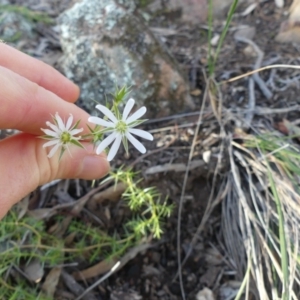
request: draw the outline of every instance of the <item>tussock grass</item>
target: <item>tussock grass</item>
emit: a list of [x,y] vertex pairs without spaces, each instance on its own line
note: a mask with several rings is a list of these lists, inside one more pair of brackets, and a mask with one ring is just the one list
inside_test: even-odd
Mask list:
[[[223,204],[223,224],[222,229],[228,252],[236,263],[236,267],[240,278],[245,277],[247,283],[244,287],[248,292],[246,296],[254,295],[256,299],[298,299],[299,291],[299,245],[300,197],[299,191],[300,151],[299,147],[272,133],[259,135],[244,135],[242,144],[232,140],[229,151],[231,171],[228,177],[230,184],[230,189]],[[250,265],[251,276],[246,276],[248,266]]]
[[[209,1],[208,64],[207,93],[211,108],[219,122],[222,136],[229,148],[224,151],[220,149],[220,155],[229,157],[229,170],[223,181],[227,183],[226,193],[222,206],[222,233],[228,256],[231,260],[237,273],[236,278],[242,283],[234,299],[298,299],[300,292],[300,255],[299,246],[300,198],[299,188],[300,178],[300,148],[295,139],[300,135],[284,137],[276,131],[265,133],[255,132],[248,134],[237,128],[235,134],[242,142],[232,139],[233,133],[222,130],[230,118],[223,106],[222,95],[217,87],[221,84],[215,81],[215,70],[223,43],[238,3],[238,0],[232,2],[225,24],[215,51],[210,44],[213,28],[212,1]],[[238,76],[235,80],[246,77],[260,70],[255,70],[247,74]],[[265,69],[275,67],[290,67],[285,65],[265,66]],[[204,226],[202,221],[199,227]],[[206,214],[202,219],[207,219]]]

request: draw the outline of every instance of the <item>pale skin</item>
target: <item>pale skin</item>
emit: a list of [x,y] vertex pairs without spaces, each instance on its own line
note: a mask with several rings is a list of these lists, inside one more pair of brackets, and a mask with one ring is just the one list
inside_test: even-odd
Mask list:
[[88,143],[83,143],[85,150],[75,146],[71,148],[71,157],[67,151],[59,162],[58,157],[59,153],[50,159],[46,156],[49,149],[41,147],[46,141],[37,137],[44,134],[39,128],[47,128],[45,121],[52,121],[51,116],[58,112],[63,120],[67,120],[70,113],[74,115],[74,121],[81,120],[80,125],[85,131],[81,134],[88,133],[87,127],[89,115],[74,104],[79,95],[79,88],[53,68],[44,63],[22,53],[6,44],[0,43],[0,129],[16,129],[22,132],[0,141],[0,219],[4,216],[13,205],[39,186],[56,179],[79,178],[89,180],[103,177],[109,170],[109,165],[104,154],[96,155],[92,145]]

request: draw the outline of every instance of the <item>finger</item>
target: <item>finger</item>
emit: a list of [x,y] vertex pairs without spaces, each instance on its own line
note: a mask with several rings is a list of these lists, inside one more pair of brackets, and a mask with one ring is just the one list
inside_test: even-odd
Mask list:
[[66,152],[59,163],[59,153],[50,159],[47,156],[47,152],[42,146],[45,141],[28,134],[22,133],[0,141],[0,168],[1,172],[0,187],[0,218],[4,216],[11,207],[13,205],[39,186],[56,179],[79,178],[89,180],[96,179],[104,176],[109,170],[109,165],[104,155],[96,155],[92,144],[83,144],[87,149],[82,149],[78,147],[71,147],[70,150],[72,157]]
[[56,94],[63,99],[70,102],[75,102],[79,95],[79,88],[73,83],[61,74],[56,70],[43,62],[29,56],[3,43],[0,43],[0,66],[7,68],[20,75],[52,92]]
[[17,74],[0,66],[0,80],[1,84],[0,95],[0,128],[5,129],[18,129],[18,130],[34,134],[41,134],[40,128],[45,127],[45,122],[51,120],[51,116],[58,112],[61,117],[66,120],[70,113],[74,116],[75,123],[78,120],[82,120],[81,125],[85,128],[89,115],[84,111],[72,103],[64,101],[55,94]]

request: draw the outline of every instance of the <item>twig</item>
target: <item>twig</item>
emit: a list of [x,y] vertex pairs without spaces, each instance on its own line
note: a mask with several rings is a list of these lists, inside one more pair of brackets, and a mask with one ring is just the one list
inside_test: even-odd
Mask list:
[[293,111],[299,111],[300,109],[300,105],[295,105],[290,107],[284,108],[277,108],[279,109],[274,108],[256,107],[254,111],[256,115],[260,115],[273,114],[287,113]]
[[251,124],[254,116],[254,111],[256,103],[255,93],[254,88],[254,80],[253,78],[249,78],[248,89],[249,87],[249,92],[248,107],[249,111],[247,113],[245,118],[246,120],[245,125],[246,123],[246,125],[248,129]]
[[[295,84],[297,85],[297,88],[299,88],[299,81],[300,75],[298,75],[294,77],[286,79],[284,79],[277,75],[277,71],[276,69],[272,69],[270,73],[269,79],[267,80],[267,84],[275,91],[280,91],[280,92],[284,91],[289,88],[290,85]],[[278,85],[278,86],[275,84],[274,79],[275,75],[276,77],[276,83],[280,83]],[[298,62],[295,63],[298,64]]]
[[169,121],[174,119],[178,120],[179,119],[188,117],[193,116],[195,116],[199,114],[199,112],[188,112],[190,113],[185,113],[173,115],[165,117],[155,119],[147,120],[144,124],[146,125],[160,122],[164,122]]
[[[248,105],[249,111],[246,116],[246,124],[251,124],[254,115],[254,111],[256,103],[254,88],[254,80],[266,98],[269,99],[273,97],[272,93],[261,78],[258,73],[254,73],[252,76],[253,79],[249,78],[249,96]],[[244,37],[236,36],[235,35],[235,39],[238,41],[246,43],[253,47],[253,48],[257,54],[257,58],[254,66],[254,70],[260,68],[263,60],[264,54],[257,45],[256,43],[249,39]]]
[[[171,164],[167,164],[155,166],[148,168],[145,172],[146,175],[159,173],[171,171],[178,172],[182,172],[186,171],[187,167],[187,165],[183,163]],[[194,160],[196,161],[192,161],[190,165],[189,170],[195,169],[200,167],[204,167],[206,165],[204,161],[202,160]]]
[[147,157],[152,155],[156,153],[158,153],[166,149],[172,144],[174,143],[176,139],[174,137],[174,139],[165,145],[164,147],[149,151],[145,154],[141,156],[140,156],[133,162],[129,165],[128,169],[131,169],[132,168],[138,163]]

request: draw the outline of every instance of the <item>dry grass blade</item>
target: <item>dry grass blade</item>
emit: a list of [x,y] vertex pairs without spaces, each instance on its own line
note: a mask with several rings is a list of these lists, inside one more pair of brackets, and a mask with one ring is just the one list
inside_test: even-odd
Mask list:
[[[227,141],[227,135],[223,126],[224,121],[223,118],[224,116],[222,112],[222,95],[218,85],[212,77],[206,80],[207,81],[201,109],[199,115],[192,145],[189,156],[189,159],[184,178],[180,200],[178,213],[177,244],[178,266],[178,270],[173,280],[173,283],[179,276],[179,280],[181,289],[182,298],[185,299],[181,271],[191,253],[196,242],[215,208],[224,198],[227,192],[228,185],[226,179],[218,182],[220,172],[224,166],[223,163],[226,161],[225,152]],[[193,163],[191,159],[194,153],[194,149],[202,121],[203,113],[206,102],[208,99],[214,116],[218,123],[219,133],[211,133],[211,139],[214,135],[214,144],[216,141],[219,145],[219,151],[216,162],[214,163],[212,184],[209,196],[202,219],[195,232],[191,241],[190,246],[182,262],[180,257],[181,249],[180,234],[181,222],[182,204],[185,193],[186,182],[188,177],[188,173],[191,168]],[[201,141],[203,147],[205,141]],[[198,174],[202,174],[200,170]]]
[[295,69],[299,70],[300,68],[300,66],[291,65],[285,64],[273,64],[275,65],[270,65],[256,69],[252,71],[250,71],[244,74],[237,76],[225,81],[224,81],[219,84],[222,84],[236,81],[254,74],[265,70],[274,69],[281,69],[279,68],[288,69]]
[[[178,212],[177,233],[177,256],[178,270],[177,274],[179,275],[180,286],[182,298],[185,300],[186,299],[184,290],[181,267],[182,269],[181,260],[181,254],[180,256],[181,250],[181,221],[183,205],[184,195],[185,197],[185,191],[187,183],[189,170],[193,155],[199,131],[205,105],[206,99],[208,92],[207,88],[204,94],[202,105],[200,110],[196,128],[188,160],[187,166],[184,177],[181,194],[179,202]],[[175,279],[177,276],[176,274]]]
[[[223,205],[223,233],[229,256],[236,262],[237,273],[242,280],[247,269],[247,263],[250,263],[250,271],[252,276],[247,277],[246,287],[249,286],[249,292],[245,292],[246,299],[252,293],[256,299],[296,299],[300,289],[299,264],[299,238],[298,225],[300,221],[300,199],[298,186],[300,171],[300,153],[299,149],[286,143],[284,139],[265,136],[258,137],[246,136],[244,144],[238,144],[232,141],[229,151],[231,170],[229,175],[230,187]],[[282,237],[279,230],[282,223],[286,245],[281,243]],[[283,218],[279,216],[281,210]],[[283,258],[286,253],[287,259]],[[274,183],[272,189],[272,179]]]

